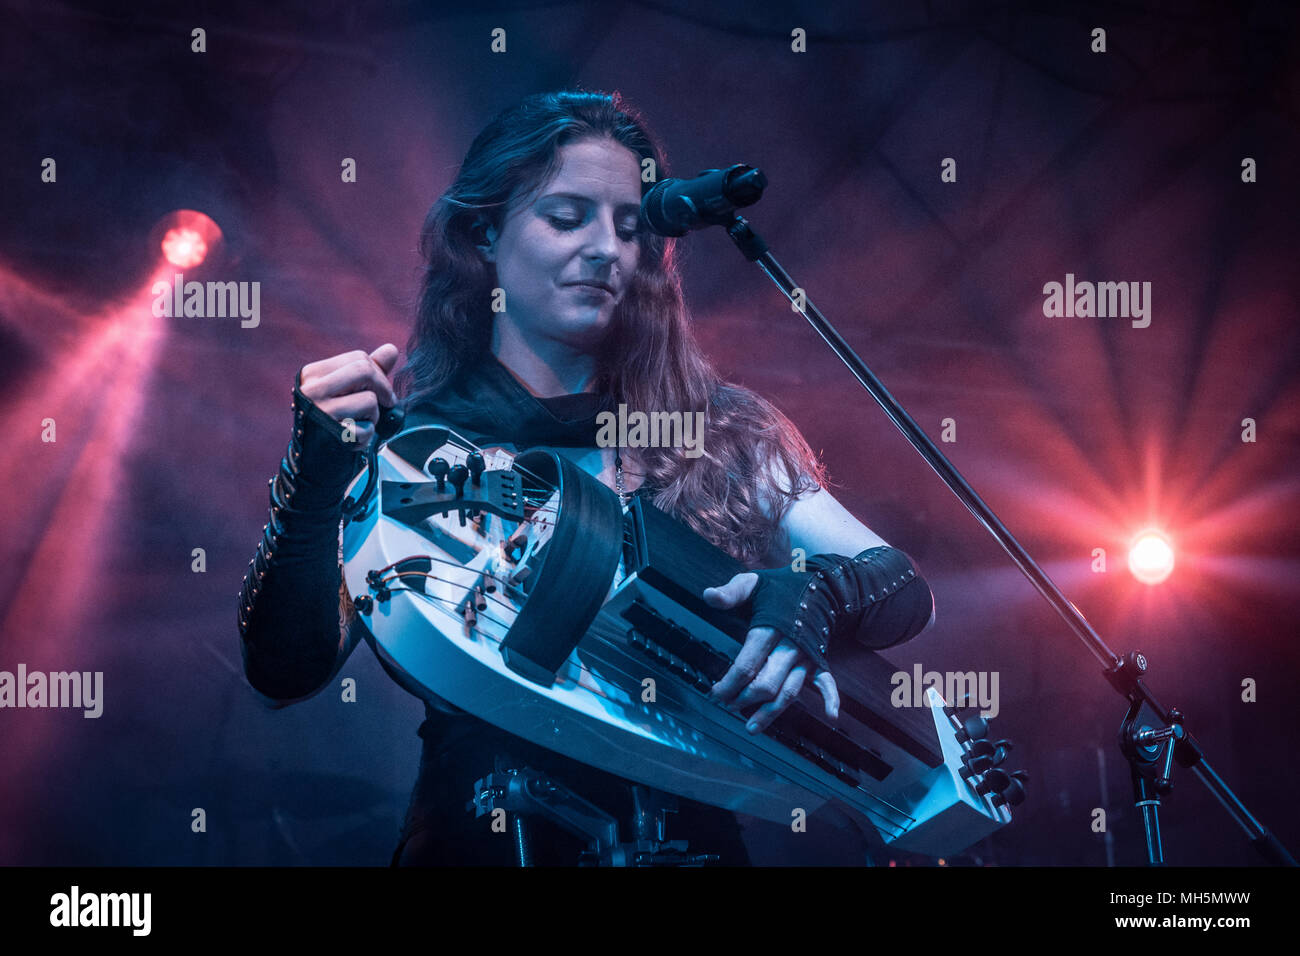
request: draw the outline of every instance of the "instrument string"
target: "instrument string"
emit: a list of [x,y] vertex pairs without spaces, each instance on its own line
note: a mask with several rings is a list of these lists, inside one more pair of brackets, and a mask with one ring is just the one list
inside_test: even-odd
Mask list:
[[[546,514],[558,514],[558,508],[546,508],[559,490],[558,486],[551,483],[529,469],[518,465],[517,456],[512,456],[511,469],[532,479],[540,487],[531,494],[525,490],[522,494],[526,505],[531,505],[535,513],[526,520],[531,521],[536,518],[536,511],[544,510]],[[452,444],[464,451],[484,453],[484,447],[457,434],[458,441]],[[628,530],[624,528],[623,539],[625,544],[633,543],[633,537]],[[425,469],[427,474],[427,461]]]
[[[530,470],[518,465],[513,459],[510,468],[532,479],[545,490],[552,494],[559,490],[558,486],[549,482]],[[484,448],[469,440],[457,435],[458,439],[471,451],[475,451],[484,454]],[[517,458],[517,455],[511,457]]]
[[[473,570],[452,559],[442,558],[428,554],[412,554],[378,569],[376,573],[380,576],[379,583],[409,574],[425,576],[445,584],[452,588],[460,588],[467,592],[477,589],[477,585],[462,584],[427,572],[395,570],[400,565],[413,560],[427,560],[432,564],[443,564],[464,572],[476,575],[483,579],[498,584],[503,593],[511,587],[516,586],[515,582],[485,570]],[[483,592],[484,597],[516,610],[513,606],[486,589]],[[392,575],[384,576],[392,570]],[[625,541],[629,540],[625,534]]]
[[[430,594],[419,589],[406,586],[402,586],[388,589],[393,592],[405,591],[433,601],[458,607],[460,603],[453,599],[445,598]],[[479,611],[475,609],[475,617],[481,617],[495,624],[507,629],[511,626],[504,621],[484,611]],[[446,612],[458,620],[465,620],[459,613]],[[403,572],[402,575],[414,573],[415,572]]]
[[[512,582],[487,571],[476,571],[452,559],[442,558],[427,554],[413,554],[393,562],[386,566],[378,569],[376,573],[382,575],[397,568],[397,566],[413,560],[423,559],[435,563],[449,565],[461,571],[476,575],[499,584],[503,590],[512,586]],[[461,584],[442,578],[434,578],[454,587],[461,587],[470,590],[470,586]],[[396,571],[397,575],[417,572]],[[485,595],[491,592],[484,591]]]
[[[519,452],[512,456],[511,469],[516,471],[534,480],[542,489],[548,493],[547,497],[559,491],[558,486],[542,478],[534,472],[517,464],[518,455],[525,452]],[[483,455],[484,448],[469,440],[457,435],[458,439],[472,451],[476,451]]]
[[[456,583],[428,572],[409,570],[407,571],[396,571],[391,575],[379,579],[378,583],[383,584],[410,576],[419,576],[448,585],[451,589],[461,589],[468,595],[472,593],[480,593],[478,588]],[[483,590],[481,594],[485,601],[493,601],[510,610],[518,613],[519,609],[494,593]],[[452,601],[458,605],[464,599],[435,598],[439,600]],[[479,610],[475,601],[475,611]]]
[[[609,700],[611,696],[597,684],[574,679],[570,677],[563,677],[557,674],[557,683],[562,684],[575,684],[585,692]],[[426,593],[417,589],[404,586],[390,589],[394,591],[407,591],[418,597],[423,597],[432,601],[455,604],[455,602]],[[480,630],[473,624],[472,629],[479,638],[499,647],[503,643],[503,639],[489,632]],[[484,612],[476,612],[476,618],[483,618],[507,631],[511,625]],[[458,614],[449,612],[444,608],[438,608],[459,621],[465,620]],[[584,672],[588,669],[584,666],[578,665]]]

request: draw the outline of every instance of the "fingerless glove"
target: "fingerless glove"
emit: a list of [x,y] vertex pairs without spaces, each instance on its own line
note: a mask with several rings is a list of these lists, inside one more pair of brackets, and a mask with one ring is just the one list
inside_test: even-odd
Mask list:
[[835,554],[818,554],[806,559],[807,572],[785,568],[757,570],[759,581],[749,599],[752,610],[750,627],[771,627],[782,633],[822,668],[827,668],[826,653],[833,642],[849,637],[874,650],[891,647],[919,634],[928,623],[934,607],[932,593],[909,557],[899,549],[883,546],[865,550],[853,558]]
[[343,626],[340,589],[339,534],[343,493],[358,470],[362,447],[343,440],[344,429],[300,392],[300,369],[293,390],[294,429],[278,473],[270,482],[270,518],[243,582],[239,600],[238,619],[245,673],[251,685],[268,697],[287,700],[308,695],[328,679],[336,659]]

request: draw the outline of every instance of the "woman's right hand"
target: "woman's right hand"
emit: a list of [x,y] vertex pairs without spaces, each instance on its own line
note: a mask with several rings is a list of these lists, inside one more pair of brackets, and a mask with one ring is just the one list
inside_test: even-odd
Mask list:
[[350,419],[355,426],[355,439],[361,449],[369,445],[379,418],[381,405],[390,409],[398,403],[390,377],[400,353],[393,343],[386,343],[371,353],[359,350],[339,354],[304,366],[300,378],[300,391],[331,418],[346,425]]

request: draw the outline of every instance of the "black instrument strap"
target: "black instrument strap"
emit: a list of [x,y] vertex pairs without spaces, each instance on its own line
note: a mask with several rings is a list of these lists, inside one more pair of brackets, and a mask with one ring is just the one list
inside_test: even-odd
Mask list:
[[517,455],[514,461],[527,481],[532,475],[557,487],[560,497],[559,515],[529,596],[500,648],[505,662],[515,673],[543,686],[551,686],[557,672],[590,627],[600,609],[617,570],[623,539],[623,512],[617,494],[558,452],[537,449]]

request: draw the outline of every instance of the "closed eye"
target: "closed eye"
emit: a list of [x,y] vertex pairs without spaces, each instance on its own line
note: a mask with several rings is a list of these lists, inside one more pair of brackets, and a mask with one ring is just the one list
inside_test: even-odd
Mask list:
[[[554,216],[548,216],[547,219],[557,230],[564,231],[569,231],[581,225],[581,221],[577,220]],[[625,241],[631,241],[635,239],[640,232],[639,225],[627,231],[620,231],[619,237]]]

